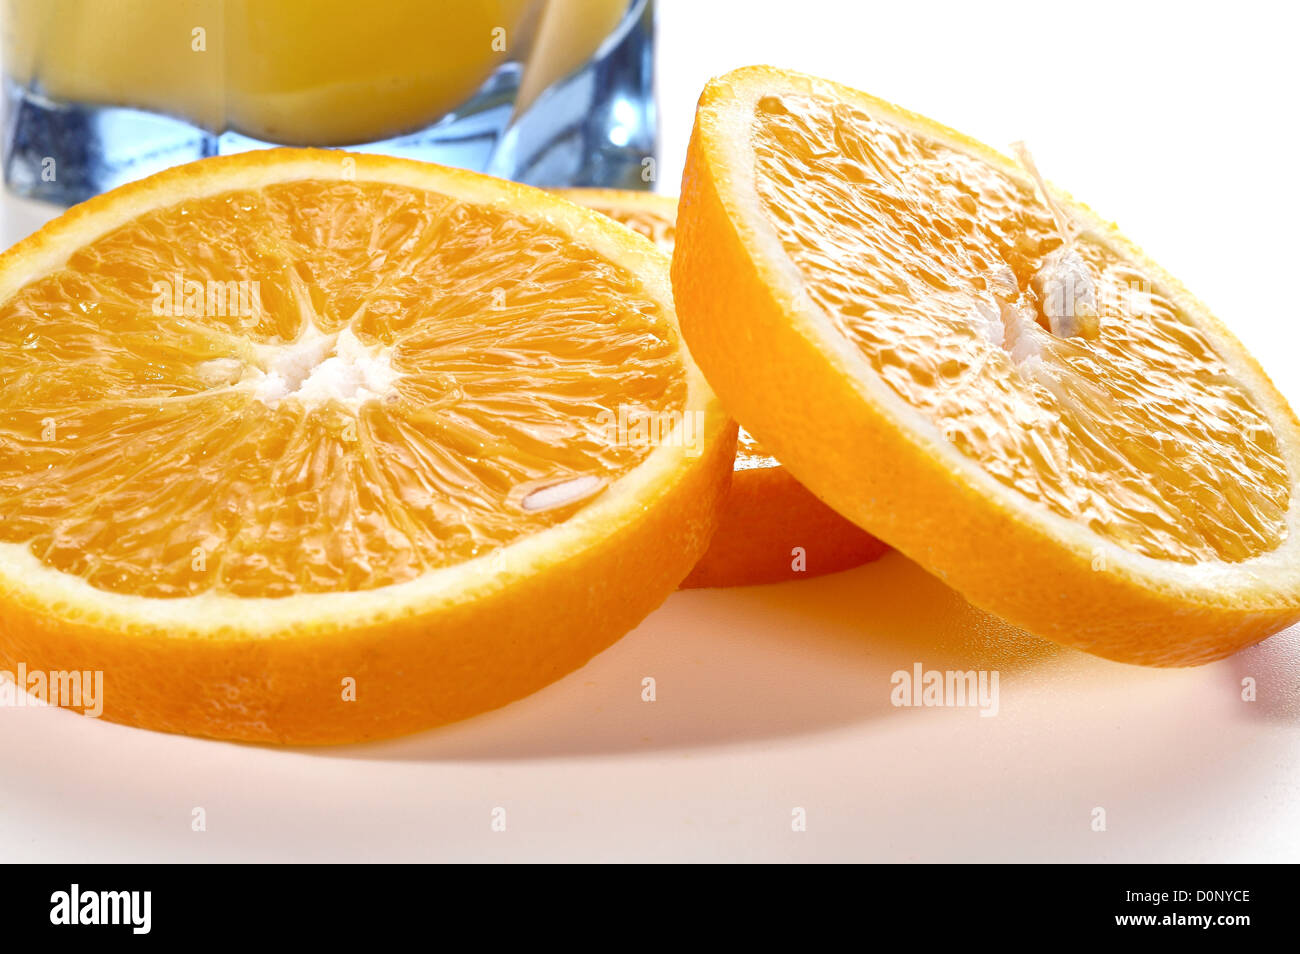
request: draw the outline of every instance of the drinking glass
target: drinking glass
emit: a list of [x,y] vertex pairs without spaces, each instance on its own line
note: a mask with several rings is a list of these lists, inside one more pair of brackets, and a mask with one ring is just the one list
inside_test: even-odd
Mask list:
[[410,157],[468,168],[540,186],[605,186],[647,189],[653,177],[656,133],[653,93],[654,0],[3,0],[4,179],[17,194],[68,205],[177,163],[275,145],[338,147]]

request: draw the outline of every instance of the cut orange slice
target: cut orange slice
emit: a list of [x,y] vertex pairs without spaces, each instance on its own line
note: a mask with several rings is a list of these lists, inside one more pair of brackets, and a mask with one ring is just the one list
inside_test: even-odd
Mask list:
[[326,151],[272,150],[195,163],[119,189],[69,211],[0,259],[0,662],[32,671],[103,671],[105,717],[150,728],[245,740],[318,744],[394,735],[462,718],[524,696],[579,666],[638,622],[676,587],[706,548],[730,474],[735,432],[679,339],[663,253],[605,218],[537,190],[423,163]]
[[572,188],[553,190],[571,201],[596,210],[649,239],[669,257],[673,254],[675,243],[675,225],[677,210],[677,198],[644,191],[598,188]]
[[835,508],[947,581],[974,603],[1045,637],[1118,660],[1159,665],[1192,664],[1220,658],[1300,619],[1300,548],[1295,501],[1300,462],[1300,425],[1280,394],[1233,336],[1173,279],[1088,209],[1040,183],[1029,161],[1017,163],[951,130],[855,90],[796,74],[755,66],[711,82],[700,103],[683,183],[672,281],[685,337],[722,400],[798,479]]
[[[742,427],[739,433],[732,485],[724,501],[719,527],[706,553],[682,584],[682,588],[743,586],[798,579],[844,570],[878,558],[887,549],[884,544],[832,510],[796,480]],[[674,247],[677,200],[671,197],[628,190],[596,189],[557,190],[568,199],[597,210],[652,240],[670,256]]]

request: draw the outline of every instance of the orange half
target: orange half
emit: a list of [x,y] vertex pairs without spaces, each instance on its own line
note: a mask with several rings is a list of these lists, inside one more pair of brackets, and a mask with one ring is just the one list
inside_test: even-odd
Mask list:
[[674,292],[686,340],[725,405],[802,482],[830,505],[944,579],[974,603],[1044,637],[1111,658],[1155,665],[1191,664],[1221,658],[1300,619],[1300,530],[1297,526],[1300,422],[1250,354],[1183,286],[1089,209],[1042,182],[1028,158],[1019,163],[932,121],[845,86],[770,68],[753,66],[712,81],[702,96],[687,157],[673,262]]
[[76,206],[0,259],[0,658],[8,669],[103,671],[106,718],[150,728],[245,740],[305,743],[361,740],[422,729],[505,704],[568,673],[627,631],[674,590],[706,548],[730,474],[735,432],[681,342],[662,252],[605,218],[537,190],[423,163],[329,151],[271,149],[179,167]]

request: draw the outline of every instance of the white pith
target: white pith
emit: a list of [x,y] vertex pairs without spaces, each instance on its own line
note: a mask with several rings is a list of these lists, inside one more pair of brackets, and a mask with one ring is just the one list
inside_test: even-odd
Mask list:
[[273,407],[290,398],[311,409],[327,402],[336,402],[354,411],[368,400],[388,398],[394,394],[398,375],[391,365],[391,347],[366,347],[347,326],[334,334],[325,334],[309,321],[297,340],[283,345],[263,346],[260,350],[266,367],[246,366],[238,383],[267,406]]

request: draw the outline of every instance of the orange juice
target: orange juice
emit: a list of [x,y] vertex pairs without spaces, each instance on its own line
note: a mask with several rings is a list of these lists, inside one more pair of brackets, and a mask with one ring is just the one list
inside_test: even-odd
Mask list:
[[526,64],[518,101],[525,106],[547,87],[581,65],[618,24],[628,0],[153,0],[6,0],[5,69],[12,80],[57,101],[138,108],[181,118],[213,131],[232,130],[256,139],[286,144],[344,145],[388,138],[432,124],[467,100],[501,64],[511,60]]

